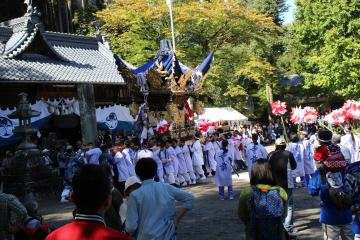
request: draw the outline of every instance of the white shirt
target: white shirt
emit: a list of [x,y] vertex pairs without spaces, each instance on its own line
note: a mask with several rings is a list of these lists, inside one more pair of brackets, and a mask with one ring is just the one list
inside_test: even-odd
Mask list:
[[87,151],[85,155],[86,155],[89,164],[94,164],[99,165],[99,158],[102,153],[102,152],[99,147],[98,149],[97,147],[92,149],[91,149]]
[[201,146],[200,140],[196,140],[192,146],[190,148],[191,152],[193,152],[192,161],[193,159],[193,164],[196,166],[200,166],[204,164],[203,153],[202,148],[202,144]]

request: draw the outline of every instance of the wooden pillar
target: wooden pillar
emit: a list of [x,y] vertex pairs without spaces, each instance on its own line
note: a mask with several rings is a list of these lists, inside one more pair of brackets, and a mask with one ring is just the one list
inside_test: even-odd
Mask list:
[[80,111],[80,120],[81,126],[82,140],[84,144],[94,143],[96,139],[97,125],[96,120],[95,101],[94,88],[92,84],[77,84],[77,89]]

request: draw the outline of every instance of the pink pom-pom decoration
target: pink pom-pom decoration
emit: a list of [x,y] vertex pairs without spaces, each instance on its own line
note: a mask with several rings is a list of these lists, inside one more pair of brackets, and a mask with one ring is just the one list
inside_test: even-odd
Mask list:
[[286,103],[284,102],[279,101],[275,101],[272,105],[272,112],[275,116],[279,116],[283,115],[287,112],[286,107]]

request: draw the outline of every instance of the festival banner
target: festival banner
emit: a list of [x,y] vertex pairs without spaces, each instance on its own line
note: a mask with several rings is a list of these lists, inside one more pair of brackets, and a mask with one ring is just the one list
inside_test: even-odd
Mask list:
[[[15,108],[11,109],[7,108],[8,109],[0,109],[0,147],[8,145],[14,144],[20,141],[22,137],[14,132],[15,128],[19,126],[18,119],[11,119],[7,116],[17,110]],[[41,112],[40,116],[34,117],[33,116],[31,126],[36,128],[40,128],[46,124],[49,121],[52,114],[49,110],[47,105],[42,101],[37,101],[35,104],[31,105],[32,109]]]
[[[31,126],[40,129],[49,122],[52,115],[63,116],[73,114],[80,117],[79,102],[75,99],[65,99],[46,100],[41,100],[31,105],[31,109],[41,112],[40,116],[31,118]],[[133,130],[135,120],[131,115],[128,107],[120,105],[114,105],[112,106],[96,108],[96,112],[97,126],[99,130],[111,130],[117,132],[121,132],[125,131],[129,133]],[[8,115],[17,110],[16,108],[8,109],[0,109],[0,147],[2,147],[20,142],[22,137],[14,132],[15,128],[19,126],[18,119],[9,119]],[[38,132],[38,138],[42,135]]]
[[135,119],[131,116],[129,108],[125,106],[119,105],[115,105],[111,106],[103,107],[96,108],[96,114],[97,126],[99,130],[109,130],[117,132],[123,132],[125,131],[129,133],[133,130],[135,121]]

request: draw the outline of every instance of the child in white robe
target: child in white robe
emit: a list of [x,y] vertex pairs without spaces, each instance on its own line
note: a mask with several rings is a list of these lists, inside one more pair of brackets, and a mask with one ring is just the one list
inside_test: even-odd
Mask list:
[[232,185],[232,162],[233,160],[227,148],[228,146],[228,142],[229,141],[226,140],[222,141],[222,147],[220,151],[218,153],[216,157],[217,165],[216,169],[215,182],[218,187],[220,200],[224,200],[225,198],[225,188],[227,185],[228,189],[228,197],[229,199],[233,199],[234,195]]

